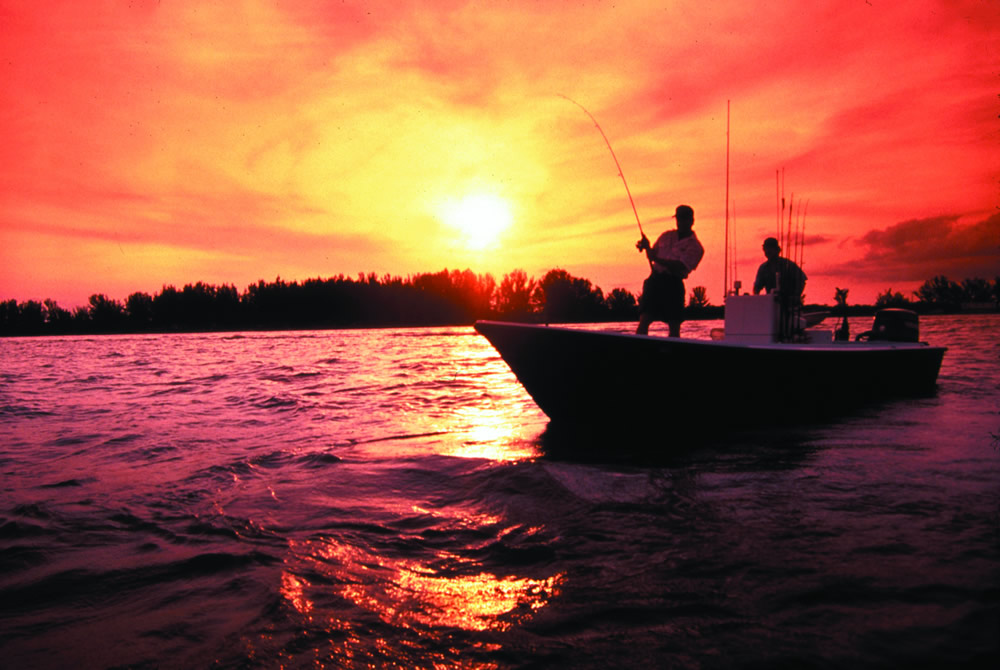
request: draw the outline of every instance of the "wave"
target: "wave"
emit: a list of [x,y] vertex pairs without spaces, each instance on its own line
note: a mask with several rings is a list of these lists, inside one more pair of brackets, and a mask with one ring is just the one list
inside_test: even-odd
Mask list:
[[414,433],[407,433],[395,435],[389,435],[370,438],[361,438],[357,439],[351,438],[347,438],[347,443],[352,445],[371,444],[382,442],[417,439],[427,437],[431,437],[445,435],[449,434],[449,431],[430,431],[432,432]]
[[22,405],[0,405],[0,416],[8,416],[20,418],[28,418],[28,419],[49,417],[54,416],[53,412],[41,408]]
[[292,450],[275,450],[263,453],[237,458],[223,464],[212,465],[189,476],[187,481],[194,481],[207,476],[211,478],[226,481],[232,481],[234,477],[251,479],[263,475],[263,471],[268,471],[288,468],[293,471],[300,466],[313,470],[343,462],[340,457],[328,451],[316,451],[305,453],[298,453]]
[[289,411],[299,407],[299,402],[295,397],[273,395],[263,399],[250,400],[250,404],[255,407],[262,409],[284,411]]
[[253,566],[269,566],[280,562],[280,558],[259,550],[240,553],[220,552],[202,553],[172,561],[142,565],[137,567],[104,570],[79,568],[62,570],[7,587],[0,591],[0,614],[15,614],[21,616],[41,610],[72,607],[90,608],[96,603],[121,602],[130,593],[141,592],[167,583],[184,583],[202,577],[218,576],[222,573],[238,574]]
[[343,359],[336,357],[331,357],[329,358],[321,359],[315,363],[318,365],[335,365],[343,362]]
[[81,487],[88,483],[98,481],[94,478],[88,478],[78,479],[74,478],[49,484],[42,484],[38,486],[38,488],[45,489],[77,487]]
[[317,371],[304,371],[286,375],[262,375],[260,379],[271,382],[287,384],[295,383],[301,380],[325,376],[328,373]]
[[299,456],[296,460],[297,464],[310,469],[317,469],[326,467],[330,465],[338,464],[343,462],[341,458],[331,453],[323,452],[310,453]]

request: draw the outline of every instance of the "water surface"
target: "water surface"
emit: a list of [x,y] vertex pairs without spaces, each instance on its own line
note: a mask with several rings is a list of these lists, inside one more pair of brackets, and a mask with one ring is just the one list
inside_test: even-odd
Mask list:
[[[5,339],[0,342],[0,656],[9,667],[470,667],[605,667],[890,666],[941,663],[990,666],[1000,653],[1000,444],[1000,316],[924,317],[922,339],[949,346],[935,396],[876,405],[836,422],[736,435],[704,444],[689,425],[637,446],[626,438],[569,438],[555,433],[486,341],[467,328]],[[685,324],[685,334],[706,338],[714,322]]]

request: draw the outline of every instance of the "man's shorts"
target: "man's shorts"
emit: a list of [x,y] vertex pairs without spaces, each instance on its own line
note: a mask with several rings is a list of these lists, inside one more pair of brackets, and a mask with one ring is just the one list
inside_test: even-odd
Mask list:
[[641,314],[646,314],[656,320],[668,322],[682,320],[685,300],[685,287],[682,279],[664,272],[651,274],[644,282],[642,294],[639,301],[639,310]]

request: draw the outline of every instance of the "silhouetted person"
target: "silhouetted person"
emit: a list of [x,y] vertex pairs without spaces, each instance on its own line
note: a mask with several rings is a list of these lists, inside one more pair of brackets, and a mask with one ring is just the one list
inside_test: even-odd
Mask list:
[[652,247],[645,234],[636,246],[645,251],[651,266],[651,275],[644,281],[642,294],[639,301],[639,322],[636,333],[645,335],[653,321],[663,321],[668,324],[670,337],[678,337],[683,316],[685,297],[684,279],[697,267],[704,254],[703,247],[693,232],[694,218],[693,209],[685,204],[676,208],[674,217],[677,223],[677,229],[664,231]]
[[782,340],[791,337],[795,333],[805,325],[800,322],[802,299],[805,283],[807,278],[805,274],[793,261],[780,256],[781,248],[776,238],[768,237],[763,244],[763,250],[767,260],[759,266],[754,285],[754,295],[763,291],[777,294],[780,312],[780,331]]
[[767,237],[763,244],[764,254],[767,260],[759,266],[753,288],[754,295],[759,294],[762,290],[768,293],[777,292],[782,300],[782,305],[800,305],[805,284],[807,278],[805,273],[792,261],[779,255],[781,250],[777,238]]

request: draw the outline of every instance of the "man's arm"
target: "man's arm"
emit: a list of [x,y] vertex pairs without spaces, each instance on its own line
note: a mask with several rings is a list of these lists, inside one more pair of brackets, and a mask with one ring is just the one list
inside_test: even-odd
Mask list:
[[688,267],[682,262],[678,260],[673,260],[661,259],[654,254],[651,250],[647,250],[647,256],[651,262],[654,262],[665,268],[668,273],[675,276],[683,278],[689,273]]
[[764,274],[765,270],[765,266],[763,263],[758,269],[755,279],[753,287],[753,291],[754,295],[758,295],[764,288],[765,281]]
[[796,265],[797,274],[798,290],[798,294],[801,295],[804,291],[805,286],[807,278],[806,274]]

